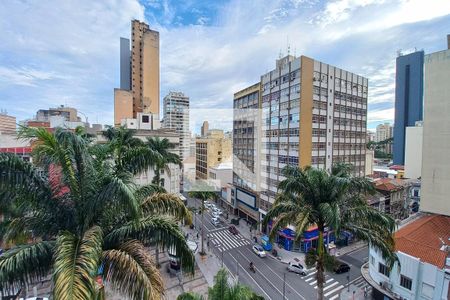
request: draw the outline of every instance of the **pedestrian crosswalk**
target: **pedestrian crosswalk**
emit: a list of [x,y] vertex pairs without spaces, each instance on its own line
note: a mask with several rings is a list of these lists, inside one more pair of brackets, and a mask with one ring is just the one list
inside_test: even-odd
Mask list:
[[[332,300],[338,299],[340,295],[340,291],[344,288],[344,285],[327,274],[325,275],[324,290],[324,295],[325,299]],[[318,286],[317,287],[316,272],[318,271],[312,270],[307,274],[307,275],[303,277],[303,280],[311,286],[316,290],[317,290]]]
[[225,229],[214,231],[209,233],[209,239],[212,244],[217,247],[220,252],[229,250],[243,246],[252,244],[245,238],[240,234],[234,235],[225,228]]
[[364,291],[365,287],[368,294],[371,294],[372,286],[361,276],[357,278],[351,283],[351,284]]

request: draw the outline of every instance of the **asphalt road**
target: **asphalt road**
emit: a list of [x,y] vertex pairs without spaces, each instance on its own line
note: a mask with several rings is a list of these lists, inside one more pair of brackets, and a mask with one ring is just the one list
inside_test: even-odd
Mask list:
[[[252,250],[252,242],[241,235],[233,236],[228,230],[229,223],[222,218],[220,226],[216,227],[211,222],[211,215],[209,211],[206,211],[204,217],[205,236],[208,236],[209,244],[209,250],[216,254],[219,259],[222,259],[224,264],[238,281],[249,286],[257,293],[263,296],[267,299],[284,299],[298,299],[304,300],[316,298],[317,292],[317,287],[315,275],[315,271],[311,270],[306,276],[301,276],[287,271],[287,265],[271,257],[259,258]],[[349,254],[341,256],[340,259],[348,263],[351,267],[350,272],[342,274],[326,273],[324,291],[325,299],[338,299],[340,291],[347,287],[348,282],[352,283],[361,277],[360,268],[366,258],[368,252],[367,247]],[[187,197],[189,206],[201,207],[200,201]],[[196,214],[194,221],[197,229],[201,229],[201,215]],[[256,269],[255,273],[251,272],[249,268],[250,260],[254,263]]]

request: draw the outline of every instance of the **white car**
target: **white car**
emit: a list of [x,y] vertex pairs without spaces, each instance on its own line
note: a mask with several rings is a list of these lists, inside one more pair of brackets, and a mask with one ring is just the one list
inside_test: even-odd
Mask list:
[[219,220],[214,218],[211,220],[211,223],[215,226],[219,226],[220,224]]
[[267,256],[265,251],[260,245],[256,244],[257,245],[253,245],[252,249],[255,254],[262,258]]
[[219,218],[220,214],[215,211],[213,213],[212,211],[212,216],[215,218]]
[[299,274],[303,276],[307,275],[307,271],[306,270],[300,263],[296,262],[289,262],[288,266],[287,267],[288,271]]

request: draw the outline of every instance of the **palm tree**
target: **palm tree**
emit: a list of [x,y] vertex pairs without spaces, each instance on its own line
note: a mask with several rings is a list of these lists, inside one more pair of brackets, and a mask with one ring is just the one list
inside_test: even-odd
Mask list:
[[218,195],[214,192],[206,189],[204,190],[192,191],[188,193],[189,196],[193,198],[197,198],[197,199],[201,200],[201,207],[200,211],[202,220],[201,239],[201,248],[200,255],[205,255],[206,253],[204,250],[204,215],[205,207],[204,202],[211,199],[217,199]]
[[[135,150],[125,144],[116,148],[109,145],[102,147],[92,147],[86,136],[69,130],[57,129],[53,134],[43,129],[21,128],[20,137],[33,140],[33,151],[34,165],[14,155],[6,153],[0,154],[0,205],[11,207],[11,217],[4,225],[3,239],[15,245],[0,257],[0,290],[3,294],[16,292],[22,287],[36,282],[51,275],[53,286],[53,298],[58,299],[104,299],[104,288],[95,280],[100,277],[105,285],[118,290],[132,299],[160,299],[164,292],[162,279],[146,247],[150,245],[175,248],[186,270],[193,272],[194,259],[177,224],[183,218],[190,219],[190,213],[176,196],[161,194],[159,187],[151,186],[137,187],[133,182],[133,176],[153,163],[154,154],[147,150]],[[108,148],[120,152],[112,155]],[[19,244],[25,238],[29,243]]]
[[161,185],[161,177],[160,179],[161,170],[165,169],[170,175],[170,171],[168,167],[169,163],[181,165],[181,158],[176,154],[169,151],[175,148],[175,144],[171,143],[167,138],[160,139],[159,137],[152,137],[148,138],[146,143],[149,148],[155,152],[159,154],[160,158],[157,162],[155,166],[155,175],[152,181],[153,184]]
[[[256,294],[247,286],[237,283],[233,285],[229,284],[229,279],[228,274],[226,270],[222,268],[218,272],[214,278],[214,285],[208,289],[208,300],[253,300],[260,299],[264,300],[264,298]],[[176,300],[200,300],[204,299],[203,296],[196,294],[192,292],[187,292],[178,296]]]
[[296,240],[300,239],[305,230],[312,225],[316,225],[319,231],[317,250],[308,253],[306,262],[309,266],[316,265],[316,276],[318,288],[318,299],[323,300],[324,270],[332,268],[334,260],[326,251],[324,244],[325,227],[333,228],[337,237],[342,230],[350,231],[359,238],[367,241],[373,246],[379,249],[388,262],[393,264],[396,259],[394,248],[393,232],[395,228],[395,222],[391,217],[370,207],[365,198],[366,193],[371,190],[371,183],[365,179],[350,176],[350,166],[340,164],[333,167],[331,172],[308,167],[304,169],[288,166],[282,172],[286,179],[280,182],[276,201],[263,220],[263,225],[266,226],[270,220],[274,220],[270,233],[271,240],[275,237],[279,230],[290,224],[296,227]]

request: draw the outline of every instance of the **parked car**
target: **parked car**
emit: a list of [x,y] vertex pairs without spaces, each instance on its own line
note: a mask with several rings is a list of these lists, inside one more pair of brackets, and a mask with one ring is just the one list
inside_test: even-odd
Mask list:
[[287,267],[288,271],[299,274],[303,276],[307,275],[307,272],[303,265],[297,262],[289,262],[288,266]]
[[232,225],[230,226],[229,227],[229,231],[234,235],[238,235],[239,233],[239,232],[236,228],[236,227]]
[[336,261],[336,263],[333,269],[336,274],[339,274],[347,272],[350,270],[350,266],[347,264],[341,261]]
[[266,253],[264,249],[258,244],[254,244],[256,245],[253,245],[252,249],[255,254],[262,258],[265,257],[266,257]]
[[220,224],[219,220],[217,219],[212,219],[211,222],[214,226],[219,226]]

